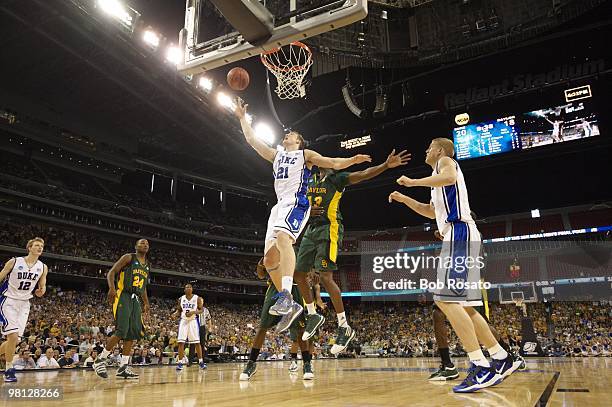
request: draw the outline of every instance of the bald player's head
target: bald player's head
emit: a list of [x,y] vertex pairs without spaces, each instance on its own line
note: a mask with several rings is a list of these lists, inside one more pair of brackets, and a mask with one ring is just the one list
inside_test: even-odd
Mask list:
[[431,142],[426,152],[426,157],[425,162],[430,166],[434,167],[441,157],[447,156],[451,158],[454,157],[454,145],[452,140],[445,138],[434,138]]

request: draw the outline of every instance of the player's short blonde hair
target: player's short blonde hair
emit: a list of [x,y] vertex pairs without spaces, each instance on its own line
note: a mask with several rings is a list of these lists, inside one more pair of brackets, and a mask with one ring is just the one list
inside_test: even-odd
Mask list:
[[32,247],[35,242],[39,242],[44,245],[44,239],[43,239],[39,237],[34,237],[36,238],[31,239],[27,242],[26,249],[28,249],[28,250]]
[[436,143],[444,152],[446,156],[450,157],[454,157],[454,146],[453,141],[447,138],[436,138],[432,140],[432,141]]

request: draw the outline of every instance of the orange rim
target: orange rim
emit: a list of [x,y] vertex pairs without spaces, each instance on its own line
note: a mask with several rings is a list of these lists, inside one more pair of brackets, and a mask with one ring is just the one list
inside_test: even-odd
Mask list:
[[267,60],[265,56],[274,54],[280,51],[280,48],[275,48],[271,50],[263,52],[260,56],[261,61],[268,69],[272,71],[283,72],[305,70],[310,66],[309,62],[311,61],[312,57],[312,53],[309,47],[305,44],[296,40],[288,45],[297,46],[301,48],[307,52],[308,57],[305,64],[300,65],[296,65],[289,68],[283,68],[276,65]]

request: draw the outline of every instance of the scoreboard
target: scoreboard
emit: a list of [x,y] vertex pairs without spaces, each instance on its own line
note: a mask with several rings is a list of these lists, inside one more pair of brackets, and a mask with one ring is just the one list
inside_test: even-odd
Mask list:
[[517,150],[525,150],[533,148],[584,139],[601,135],[598,114],[594,109],[591,101],[582,98],[582,93],[590,93],[590,87],[584,87],[580,94],[576,93],[582,88],[570,89],[569,97],[581,97],[579,101],[570,101],[564,105],[543,108],[536,110],[515,115],[510,115],[492,120],[468,125],[469,115],[457,115],[455,123],[464,125],[452,129],[456,160],[462,160],[490,156]]
[[511,151],[521,149],[521,145],[516,120],[514,116],[508,116],[484,123],[472,124],[456,128],[453,131],[456,158],[460,160],[487,156]]

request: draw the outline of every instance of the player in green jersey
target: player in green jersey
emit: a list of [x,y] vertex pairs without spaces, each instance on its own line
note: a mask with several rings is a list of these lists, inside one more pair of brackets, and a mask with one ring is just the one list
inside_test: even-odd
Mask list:
[[113,266],[107,275],[107,281],[109,286],[108,295],[109,302],[112,306],[113,314],[115,318],[115,331],[112,337],[108,339],[104,350],[92,366],[97,375],[104,378],[108,377],[106,370],[106,359],[116,345],[123,339],[122,361],[115,376],[127,379],[135,379],[139,377],[128,365],[132,349],[133,342],[142,338],[144,334],[143,313],[148,316],[149,304],[146,288],[150,280],[150,265],[147,261],[146,256],[149,250],[149,242],[145,239],[140,239],[136,242],[135,253],[124,254]]
[[312,268],[320,273],[321,282],[328,292],[337,315],[338,323],[338,331],[336,339],[331,351],[334,355],[343,351],[354,337],[355,333],[347,322],[340,290],[333,278],[333,271],[338,269],[336,264],[339,247],[341,246],[344,229],[340,209],[340,201],[346,187],[374,178],[389,169],[405,165],[410,159],[410,155],[405,150],[396,155],[394,149],[384,163],[356,172],[334,172],[329,170],[319,169],[318,173],[314,171],[308,187],[308,195],[311,205],[311,218],[302,239],[297,257],[295,279],[306,304],[307,312],[307,320],[305,330],[302,339],[307,340],[316,334],[317,329],[326,321],[323,316],[317,313],[312,294],[307,282],[306,275]]

